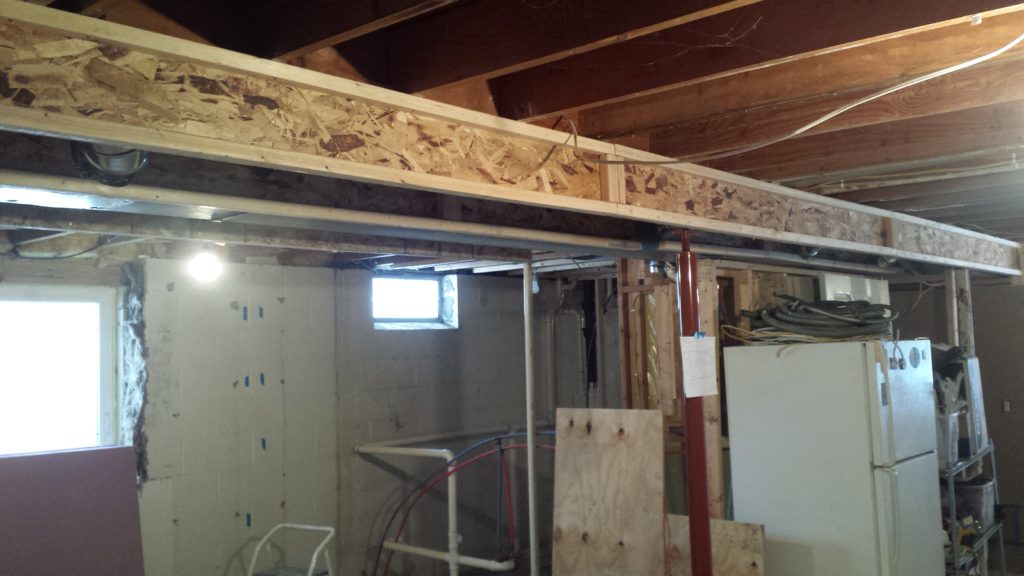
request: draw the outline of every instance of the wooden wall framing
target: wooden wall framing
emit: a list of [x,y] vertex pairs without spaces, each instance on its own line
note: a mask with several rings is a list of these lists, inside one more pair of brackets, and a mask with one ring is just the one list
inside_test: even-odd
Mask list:
[[[124,144],[163,152],[530,205],[920,261],[1019,276],[1019,244],[907,216],[838,201],[693,165],[602,167],[600,158],[621,157],[630,160],[667,160],[640,151],[582,138],[575,149],[562,133],[473,112],[307,70],[11,0],[0,0],[0,125],[2,129]],[[892,218],[894,234],[887,238],[885,218]]]

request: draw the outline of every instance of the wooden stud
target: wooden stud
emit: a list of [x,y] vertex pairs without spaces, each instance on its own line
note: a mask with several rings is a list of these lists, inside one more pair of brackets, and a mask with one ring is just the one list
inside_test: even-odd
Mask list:
[[882,218],[883,232],[884,245],[893,249],[896,245],[896,241],[894,224],[892,218]]
[[[703,404],[709,511],[711,518],[725,518],[725,497],[722,440],[721,409],[721,393],[703,398]],[[708,336],[716,337],[718,346],[721,346],[718,316],[719,309],[717,275],[717,270],[711,261],[703,260],[698,262],[698,287],[700,314],[700,330]],[[716,347],[716,365],[720,356],[720,351]],[[721,385],[719,374],[719,390]]]
[[[600,165],[602,197],[606,201],[617,204],[626,204],[625,183],[625,173],[624,166],[620,164],[605,163]],[[603,159],[615,162],[624,160],[621,156],[611,155],[604,155]]]
[[956,288],[955,292],[957,327],[959,346],[966,357],[975,357],[977,353],[975,342],[973,308],[970,271],[958,268],[954,273],[956,280]]

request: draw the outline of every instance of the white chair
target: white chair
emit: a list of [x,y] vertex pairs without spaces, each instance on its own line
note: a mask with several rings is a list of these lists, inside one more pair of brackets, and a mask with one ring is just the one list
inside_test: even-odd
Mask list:
[[[330,555],[327,545],[334,536],[334,527],[283,523],[275,526],[261,539],[254,550],[252,559],[247,572],[248,576],[334,576],[330,559]],[[261,551],[275,533],[284,528],[299,530],[322,532],[326,534],[313,553],[307,568],[287,567],[288,566],[274,568],[266,571],[254,572]],[[322,554],[327,571],[314,572],[319,558]]]

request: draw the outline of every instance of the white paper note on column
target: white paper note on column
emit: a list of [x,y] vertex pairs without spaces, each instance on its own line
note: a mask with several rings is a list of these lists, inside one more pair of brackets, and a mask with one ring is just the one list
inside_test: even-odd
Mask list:
[[718,394],[717,380],[716,339],[712,337],[680,337],[681,345],[683,386],[685,397],[691,397],[707,396]]

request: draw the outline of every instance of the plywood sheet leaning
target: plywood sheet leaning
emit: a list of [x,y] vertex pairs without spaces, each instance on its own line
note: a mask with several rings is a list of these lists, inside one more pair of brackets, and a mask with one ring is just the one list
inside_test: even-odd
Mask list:
[[553,546],[553,575],[558,576],[661,576],[664,571],[664,504],[663,419],[661,412],[654,410],[611,410],[559,409],[557,413]]
[[[712,576],[763,576],[764,529],[762,525],[742,523],[716,519],[711,519],[712,556]],[[679,515],[668,515],[668,526],[671,534],[669,556],[671,576],[692,576],[690,549],[689,517]]]

